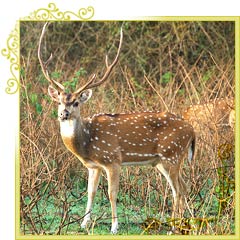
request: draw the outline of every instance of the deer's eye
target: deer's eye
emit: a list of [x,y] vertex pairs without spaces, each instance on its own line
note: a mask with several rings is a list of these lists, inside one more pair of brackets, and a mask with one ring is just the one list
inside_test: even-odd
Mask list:
[[73,107],[78,107],[79,103],[78,102],[74,102]]

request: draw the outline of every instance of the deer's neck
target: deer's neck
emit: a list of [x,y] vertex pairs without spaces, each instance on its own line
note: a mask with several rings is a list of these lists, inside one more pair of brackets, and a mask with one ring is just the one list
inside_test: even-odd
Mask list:
[[78,157],[80,158],[84,158],[87,156],[87,152],[86,147],[89,141],[89,131],[87,127],[87,123],[84,122],[80,119],[76,119],[72,120],[68,120],[61,122],[60,123],[60,129],[62,138],[64,143],[68,149]]

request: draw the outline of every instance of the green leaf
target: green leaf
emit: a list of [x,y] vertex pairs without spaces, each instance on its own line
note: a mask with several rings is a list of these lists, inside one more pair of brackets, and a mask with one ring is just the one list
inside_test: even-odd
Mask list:
[[61,73],[59,72],[52,72],[51,74],[51,78],[59,79],[61,77]]
[[37,102],[36,105],[36,112],[39,114],[43,113],[42,112],[42,105]]
[[32,104],[36,104],[37,102],[38,97],[36,93],[32,93],[30,96],[30,100]]
[[20,70],[20,76],[24,78],[25,76],[25,69],[21,67]]
[[161,80],[161,82],[165,84],[169,83],[172,79],[173,75],[171,72],[167,72],[163,74]]

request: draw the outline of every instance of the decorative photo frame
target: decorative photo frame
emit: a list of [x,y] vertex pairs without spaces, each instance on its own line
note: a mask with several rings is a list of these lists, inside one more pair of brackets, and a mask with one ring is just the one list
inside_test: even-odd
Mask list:
[[[239,156],[239,102],[239,73],[239,41],[240,19],[237,17],[227,17],[223,19],[217,18],[197,18],[199,17],[183,18],[144,17],[136,20],[140,21],[208,21],[229,21],[234,22],[235,40],[235,71],[233,79],[235,78],[235,97],[234,95],[236,113],[233,113],[235,119],[236,115],[236,124],[234,129],[235,133],[235,151],[232,144],[227,143],[223,143],[217,147],[216,154],[221,166],[215,169],[222,185],[216,184],[214,188],[214,192],[215,196],[219,194],[217,198],[229,205],[235,206],[235,214],[234,218],[235,229],[228,235],[218,235],[210,238],[231,239],[238,239],[239,233],[239,199],[233,196],[239,196],[239,174],[237,170],[239,166],[237,159],[232,155]],[[75,12],[69,11],[61,11],[55,3],[49,3],[48,8],[41,8],[35,11],[28,16],[20,19],[17,22],[15,27],[7,39],[6,48],[1,50],[1,54],[9,60],[10,64],[10,71],[11,75],[6,84],[6,94],[20,94],[20,79],[22,72],[20,61],[20,23],[26,21],[61,21],[65,22],[72,21],[92,21],[94,17],[95,8],[90,6],[85,8],[81,8]],[[21,196],[20,189],[20,169],[17,169],[16,174],[16,239],[34,239],[42,237],[34,234],[23,234],[23,230],[20,226],[21,212],[21,207],[20,200]],[[145,219],[141,222],[144,226],[142,232],[138,235],[124,235],[124,238],[145,239],[155,239],[159,238],[159,231],[155,236],[151,226],[159,227],[167,223],[159,220],[159,218],[150,217]],[[83,239],[87,238],[92,239],[99,238],[103,239],[116,238],[122,239],[123,235],[113,236],[107,234],[87,236],[78,233],[71,236],[65,233],[65,235],[60,235],[46,236],[50,239],[59,239],[59,237],[65,239]],[[196,218],[190,218],[183,224],[190,225],[190,232],[198,231],[204,228],[211,228],[210,223],[213,220],[209,218],[194,219]],[[226,170],[229,166],[227,161],[231,158],[235,159],[235,165],[231,172],[235,177],[231,180]],[[188,236],[167,236],[170,238],[184,238],[188,239],[193,238],[208,238],[206,231],[206,235]],[[16,145],[19,149],[17,149],[16,165],[20,166],[20,142]],[[166,73],[164,83],[167,84],[172,77],[171,73]],[[146,77],[149,86],[155,91],[155,86],[151,86],[151,81]],[[225,193],[226,188],[229,190],[228,195],[221,196]],[[122,73],[127,74],[127,71],[122,70]],[[226,199],[231,197],[231,203]],[[224,206],[220,204],[219,211]],[[184,77],[188,78],[188,71]],[[198,224],[197,230],[193,228]],[[94,233],[89,230],[88,234]],[[154,235],[143,235],[149,233]],[[169,232],[165,231],[166,235]],[[133,94],[133,100],[135,95]],[[163,100],[163,105],[165,104]]]

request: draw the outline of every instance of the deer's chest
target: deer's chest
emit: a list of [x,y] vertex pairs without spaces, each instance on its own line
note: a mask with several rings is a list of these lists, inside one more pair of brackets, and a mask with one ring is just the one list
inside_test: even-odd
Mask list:
[[79,131],[79,125],[77,121],[73,120],[68,120],[70,121],[65,121],[60,123],[60,129],[62,138],[65,145],[70,151],[78,157],[83,158],[87,157],[86,156],[86,150],[84,145],[86,145],[87,140],[88,140],[85,134],[82,133],[81,128]]
[[64,121],[60,123],[60,127],[61,135],[63,138],[73,138],[75,136],[76,132],[76,121],[74,120],[67,120],[69,121]]

